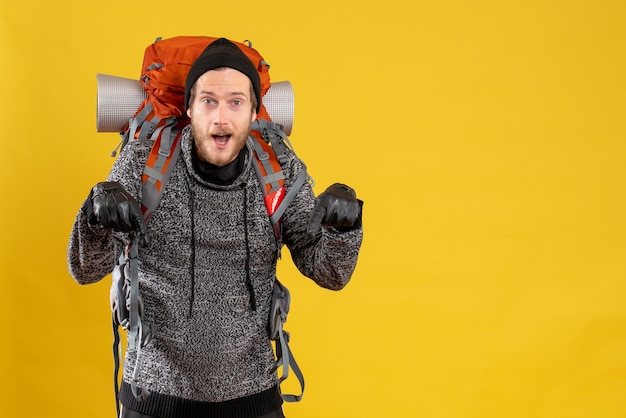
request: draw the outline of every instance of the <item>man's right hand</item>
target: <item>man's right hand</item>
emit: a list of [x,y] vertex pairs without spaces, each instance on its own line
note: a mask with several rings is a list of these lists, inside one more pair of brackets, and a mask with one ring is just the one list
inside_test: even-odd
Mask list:
[[101,182],[94,186],[86,203],[86,211],[88,222],[92,225],[98,225],[103,228],[126,233],[135,232],[145,241],[147,237],[147,227],[145,222],[138,202],[131,194],[126,191],[120,183],[116,182]]

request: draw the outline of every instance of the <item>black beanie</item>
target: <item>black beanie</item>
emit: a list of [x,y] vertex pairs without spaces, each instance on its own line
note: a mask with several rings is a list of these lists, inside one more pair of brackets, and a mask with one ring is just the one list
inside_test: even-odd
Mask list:
[[254,65],[241,49],[225,38],[220,38],[209,44],[192,65],[187,76],[185,86],[185,109],[189,108],[190,91],[194,84],[203,73],[218,68],[226,67],[234,69],[246,75],[251,81],[252,85],[257,101],[256,112],[260,112],[261,100],[260,91],[261,91],[259,75]]

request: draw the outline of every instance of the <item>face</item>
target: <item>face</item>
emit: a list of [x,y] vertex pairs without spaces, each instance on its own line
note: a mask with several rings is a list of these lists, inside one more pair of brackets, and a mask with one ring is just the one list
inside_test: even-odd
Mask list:
[[229,67],[217,70],[211,70],[199,77],[194,86],[187,113],[191,120],[192,131],[196,151],[200,160],[219,166],[223,166],[233,161],[245,145],[251,124],[256,118],[256,112],[252,105],[251,96],[251,82],[246,75]]

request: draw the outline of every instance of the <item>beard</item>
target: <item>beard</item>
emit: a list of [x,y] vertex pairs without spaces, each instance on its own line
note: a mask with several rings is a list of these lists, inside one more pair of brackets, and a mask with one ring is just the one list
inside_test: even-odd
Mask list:
[[228,128],[213,127],[207,128],[203,126],[199,126],[192,121],[191,124],[191,129],[197,156],[200,161],[221,167],[235,160],[246,143],[249,133],[250,124],[245,130],[239,130]]

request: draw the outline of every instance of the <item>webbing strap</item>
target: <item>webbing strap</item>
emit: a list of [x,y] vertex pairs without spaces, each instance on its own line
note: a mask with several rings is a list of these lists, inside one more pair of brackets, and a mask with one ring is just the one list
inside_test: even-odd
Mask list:
[[172,152],[171,148],[176,137],[171,135],[173,126],[176,124],[176,117],[168,118],[165,125],[157,129],[154,133],[155,138],[159,137],[160,143],[157,153],[157,158],[152,167],[146,165],[143,172],[149,177],[149,181],[154,184],[158,181],[163,181],[163,175],[161,174],[166,163]]
[[[120,336],[118,327],[121,326],[127,330],[128,324],[128,317],[123,325],[118,323],[117,312],[113,311],[112,314],[112,324],[114,339],[112,347],[114,360],[114,391],[115,395],[117,416],[120,416],[119,385],[119,379],[120,359],[122,355],[122,349],[120,345]],[[123,251],[118,260],[118,266],[122,266],[121,278],[117,280],[124,280],[123,275],[124,264],[126,263],[127,257],[126,253]],[[121,303],[125,303],[125,297],[118,293],[118,305]],[[115,275],[116,270],[114,270],[112,275]]]
[[159,133],[163,130],[163,126],[159,126],[159,127],[155,129],[160,121],[160,119],[154,116],[154,122],[151,120],[146,120],[142,126],[138,139],[148,139],[148,137],[158,137]]
[[280,347],[278,354],[279,358],[277,362],[278,367],[282,366],[282,375],[279,379],[279,383],[287,379],[289,372],[289,368],[291,368],[299,381],[301,390],[299,395],[289,394],[281,394],[281,397],[288,402],[297,402],[302,399],[305,387],[305,383],[303,375],[288,345],[289,334],[283,330],[282,323],[279,329],[279,336],[278,347]]
[[144,169],[143,174],[145,174],[149,177],[148,181],[154,184],[158,181],[162,183],[164,177],[163,173],[159,170],[155,169],[151,167],[145,166]]
[[143,173],[147,178],[142,183],[142,208],[144,215],[144,219],[148,220],[150,216],[158,206],[164,189],[164,185],[167,183],[176,164],[180,151],[180,137],[182,130],[174,129],[177,122],[176,118],[171,118],[167,123],[166,128],[162,131],[157,139],[158,143],[158,149],[156,141],[151,151],[151,157],[156,155],[156,159],[151,167],[149,162],[145,165]]
[[294,184],[290,186],[284,198],[276,210],[270,217],[271,222],[274,224],[278,223],[289,205],[299,191],[306,182],[308,177],[307,172],[305,167],[298,175]]
[[[270,184],[270,192],[267,194],[273,193],[280,189],[282,185],[278,182],[284,180],[284,175],[282,171],[275,171],[271,161],[273,157],[269,154],[273,152],[278,163],[279,168],[281,164],[286,162],[286,149],[289,142],[288,138],[276,123],[262,119],[253,122],[251,129],[256,130],[261,134],[263,140],[271,144],[271,146],[264,145],[252,135],[250,135],[258,161],[265,172],[264,175],[258,163],[254,167],[264,192],[267,192],[266,185]],[[310,179],[305,167],[298,175],[294,183],[288,188],[287,192],[273,212],[269,214],[272,224],[277,228],[281,218],[291,202],[306,182]]]
[[130,303],[129,312],[128,347],[128,351],[135,351],[140,342],[141,338],[139,335],[139,311],[138,294],[139,290],[138,285],[138,236],[133,236],[131,242],[128,247],[128,257],[130,276]]
[[130,289],[129,326],[127,335],[128,345],[127,350],[130,352],[135,352],[136,360],[131,381],[131,389],[134,396],[140,403],[149,397],[150,392],[138,386],[138,376],[140,359],[143,333],[142,323],[139,314],[139,288],[138,265],[138,249],[139,237],[135,234],[131,234],[131,242],[128,247],[128,257],[129,269]]
[[270,144],[276,155],[279,162],[282,164],[286,161],[286,150],[289,149],[294,150],[288,137],[277,123],[263,119],[260,119],[253,122],[251,129],[259,131],[264,139]]
[[142,125],[141,124],[141,129],[138,138],[140,140],[144,140],[148,138],[149,136],[153,134],[155,128],[161,120],[156,116],[152,118],[154,119],[144,121]]
[[[138,402],[143,402],[149,397],[150,393],[147,389],[139,387],[138,383],[139,383],[138,375],[139,373],[139,366],[141,350],[141,337],[139,340],[139,344],[136,351],[136,362],[133,371],[130,384],[133,395]],[[138,328],[140,336],[143,333],[141,320]]]
[[267,151],[263,149],[261,143],[252,136],[250,136],[252,140],[254,149],[259,161],[263,168],[266,174],[264,175],[257,168],[257,174],[265,192],[265,186],[269,184],[271,187],[270,193],[274,192],[282,186],[277,182],[284,179],[283,171],[275,172],[272,163],[271,157],[268,151],[272,152],[271,148]]
[[129,124],[128,135],[130,139],[134,139],[136,132],[139,127],[143,128],[143,124],[146,119],[153,109],[151,103],[147,102],[143,109],[139,113],[129,120]]
[[116,402],[116,407],[117,417],[121,416],[120,415],[119,388],[119,378],[120,356],[121,352],[119,331],[118,330],[118,326],[115,320],[115,313],[113,313],[112,323],[114,338],[113,347],[112,345],[114,360],[114,390]]
[[[165,125],[157,130],[154,135],[159,140],[159,149],[154,143],[152,153],[156,152],[158,155],[152,167],[145,165],[144,172],[149,181],[142,181],[142,205],[146,221],[157,206],[161,197],[161,193],[156,186],[157,181],[164,184],[168,181],[180,151],[179,138],[181,131],[173,128],[178,124],[175,117],[167,120]],[[140,317],[139,298],[138,255],[138,237],[131,233],[131,242],[127,248],[127,256],[121,255],[119,263],[128,262],[130,286],[129,301],[129,316],[127,338],[128,343],[127,350],[135,353],[136,359],[132,374],[130,383],[132,394],[138,402],[143,402],[150,396],[150,392],[146,389],[139,386],[139,369],[142,347],[144,339],[144,328]],[[119,333],[114,316],[113,323],[114,341],[113,345],[115,369],[114,374],[116,409],[118,416],[120,411],[119,398],[119,368],[120,360]],[[148,126],[149,130],[144,131],[145,125],[150,122],[146,120],[142,126],[141,135],[148,131],[152,133],[152,127]]]
[[280,172],[270,173],[265,175],[263,178],[265,180],[266,184],[270,184],[273,183],[277,184],[278,181],[283,180],[284,180],[284,175],[281,170]]
[[122,150],[126,145],[130,139],[135,139],[135,135],[138,129],[141,129],[140,134],[140,138],[146,138],[152,131],[160,119],[155,116],[149,121],[145,120],[152,111],[152,106],[150,102],[147,102],[143,108],[133,117],[129,119],[128,127],[125,131],[120,133],[121,141],[117,147],[109,154],[113,157],[116,156],[118,149]]

